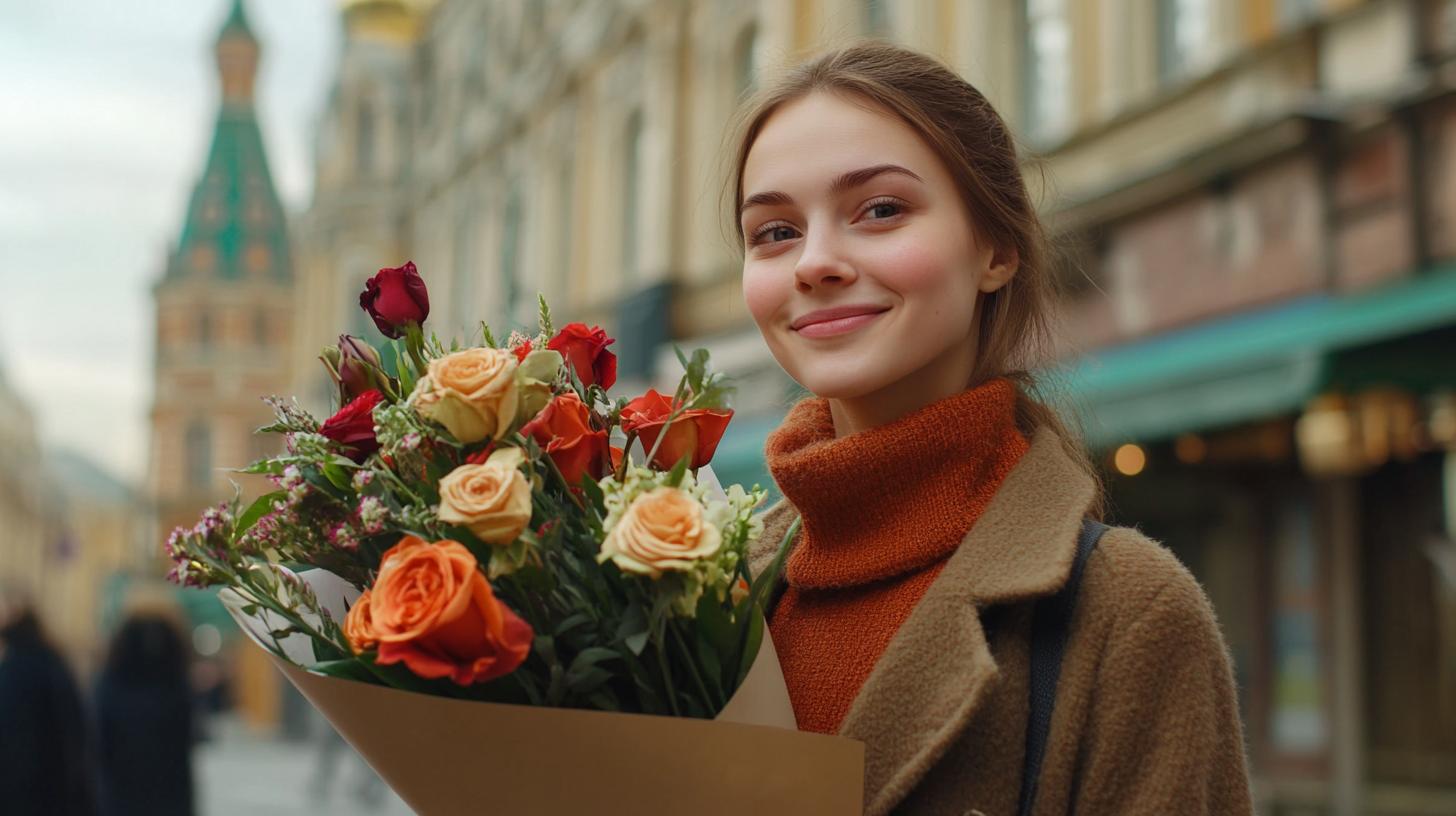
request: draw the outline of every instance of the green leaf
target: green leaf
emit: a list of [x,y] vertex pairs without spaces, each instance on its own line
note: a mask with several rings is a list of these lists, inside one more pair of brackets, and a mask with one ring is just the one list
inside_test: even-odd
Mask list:
[[570,616],[558,623],[553,634],[558,638],[570,631],[591,622],[592,616],[584,611]]
[[619,653],[615,650],[602,647],[589,647],[578,653],[573,660],[569,669],[569,673],[578,673],[583,672],[601,662],[620,658]]
[[748,622],[748,638],[742,654],[737,679],[733,686],[734,691],[742,684],[758,654],[759,649],[762,645],[764,632],[764,619],[762,615],[752,614]]
[[237,520],[235,531],[235,536],[245,533],[264,515],[271,511],[273,502],[283,499],[286,495],[286,491],[273,491],[257,498]]
[[309,666],[311,670],[328,676],[370,683],[379,684],[379,679],[367,664],[356,658],[340,659],[320,662]]
[[668,487],[676,488],[680,486],[691,460],[691,453],[686,453],[673,467],[666,476],[665,483]]
[[487,323],[483,321],[481,323],[482,336],[486,346],[494,349],[499,347],[496,339]]
[[321,470],[326,479],[335,487],[344,490],[350,489],[351,483],[351,477],[342,467],[337,464],[331,462],[322,465]]
[[649,632],[644,630],[626,637],[624,643],[633,655],[641,655],[647,644],[649,637]]

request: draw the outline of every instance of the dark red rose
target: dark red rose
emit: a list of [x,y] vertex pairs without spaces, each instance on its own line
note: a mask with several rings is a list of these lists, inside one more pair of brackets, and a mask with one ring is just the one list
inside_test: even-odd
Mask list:
[[582,323],[572,323],[562,328],[547,344],[548,349],[561,353],[567,364],[571,366],[584,386],[597,385],[607,390],[615,383],[617,363],[615,355],[605,348],[615,342],[599,327],[588,327]]
[[360,305],[367,312],[384,335],[391,338],[399,338],[404,334],[409,324],[423,324],[429,313],[429,301],[426,287],[414,264],[408,261],[402,267],[380,269],[378,273],[367,281],[365,290],[360,294]]
[[379,448],[374,429],[372,410],[384,400],[381,391],[370,389],[345,405],[335,414],[323,423],[319,433],[342,446],[345,454],[356,462],[361,462]]
[[[710,462],[733,414],[732,410],[694,409],[683,412],[673,420],[650,465],[660,470],[669,470],[686,456],[690,457],[689,466],[695,470]],[[621,414],[621,426],[624,432],[637,434],[645,451],[651,452],[662,432],[672,408],[671,399],[650,388],[644,395],[633,400],[624,407]]]
[[584,475],[590,474],[592,478],[600,478],[605,474],[609,461],[608,434],[604,431],[594,431],[590,424],[590,410],[573,391],[554,398],[536,417],[521,428],[521,434],[533,437],[556,465],[570,486],[577,485]]

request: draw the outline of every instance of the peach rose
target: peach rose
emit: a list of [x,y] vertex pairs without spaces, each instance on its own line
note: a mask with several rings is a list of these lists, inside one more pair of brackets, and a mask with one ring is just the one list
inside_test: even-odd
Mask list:
[[601,560],[611,559],[621,570],[658,578],[665,570],[684,571],[690,569],[696,561],[717,552],[721,542],[721,536],[717,528],[705,522],[702,506],[684,491],[675,488],[659,487],[636,498],[606,537],[601,550]]
[[416,386],[413,403],[420,414],[443,425],[460,441],[468,444],[487,439],[500,439],[509,432],[518,412],[518,402],[516,370],[518,365],[513,353],[507,349],[473,348],[448,354],[429,362],[427,375]]
[[366,589],[347,612],[343,628],[345,636],[355,655],[376,647],[378,639],[373,628],[370,606],[371,593]]
[[504,545],[512,543],[529,522],[532,514],[531,486],[519,468],[524,460],[524,454],[520,448],[506,447],[492,452],[482,464],[462,464],[439,481],[440,503],[437,516],[442,523],[463,525],[485,543]]
[[527,657],[534,636],[530,626],[496,598],[475,557],[460,543],[447,540],[429,543],[413,536],[406,536],[384,555],[367,607],[378,646],[377,663],[384,665],[403,663],[415,674],[427,678],[448,677],[460,686],[486,681],[514,671]]

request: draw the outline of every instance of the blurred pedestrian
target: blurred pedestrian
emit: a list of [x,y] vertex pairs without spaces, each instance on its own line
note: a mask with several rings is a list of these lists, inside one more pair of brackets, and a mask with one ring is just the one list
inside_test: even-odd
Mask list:
[[193,715],[185,645],[174,623],[162,613],[144,612],[127,617],[114,636],[96,691],[100,778],[99,794],[102,816],[189,816],[194,813],[194,785],[192,765]]
[[76,682],[62,657],[44,636],[37,614],[27,597],[14,588],[0,587],[0,811],[10,816],[90,816],[96,812],[93,779],[94,769],[87,743],[87,727],[82,700]]

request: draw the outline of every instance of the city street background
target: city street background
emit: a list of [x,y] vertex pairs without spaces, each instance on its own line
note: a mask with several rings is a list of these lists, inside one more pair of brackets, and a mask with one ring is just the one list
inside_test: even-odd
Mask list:
[[[855,37],[882,37],[938,56],[983,91],[1011,125],[1056,248],[1058,345],[1039,365],[1048,397],[1081,429],[1107,480],[1112,522],[1137,526],[1172,549],[1207,589],[1233,655],[1260,813],[1419,816],[1456,813],[1456,0],[55,0],[0,0],[0,460],[0,617],[28,600],[88,708],[100,711],[127,621],[156,623],[181,638],[171,707],[185,711],[199,814],[409,813],[232,624],[211,593],[166,585],[162,540],[247,481],[227,472],[269,451],[251,432],[270,416],[256,396],[287,393],[327,416],[332,390],[316,355],[342,332],[380,341],[356,296],[374,271],[413,259],[430,287],[434,329],[463,335],[484,318],[500,333],[532,324],[540,291],[562,319],[601,324],[618,342],[620,396],[678,380],[672,345],[706,348],[739,385],[734,420],[712,464],[722,481],[770,484],[762,443],[801,392],[774,363],[744,307],[721,200],[734,109],[785,65]],[[146,723],[121,732],[144,746]]]

